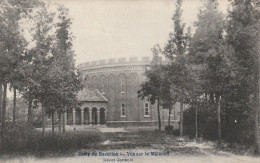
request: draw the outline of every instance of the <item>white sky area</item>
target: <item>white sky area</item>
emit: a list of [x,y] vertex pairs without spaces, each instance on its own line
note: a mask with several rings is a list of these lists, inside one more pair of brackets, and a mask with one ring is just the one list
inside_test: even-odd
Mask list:
[[[151,48],[156,44],[158,44],[163,48],[169,37],[169,33],[173,31],[173,22],[171,19],[175,11],[175,4],[176,0],[94,0],[53,0],[50,2],[62,4],[70,10],[70,15],[72,19],[72,32],[75,37],[74,41],[73,41],[77,64],[95,60],[112,58],[131,57],[152,56]],[[204,0],[184,0],[182,8],[183,10],[183,20],[187,25],[185,26],[191,26],[197,19],[197,14]],[[225,13],[228,4],[228,0],[218,0],[221,12]]]
[[[75,37],[72,45],[76,55],[76,64],[78,64],[90,61],[113,58],[152,56],[151,48],[158,43],[162,48],[166,44],[169,37],[169,33],[173,31],[173,23],[172,18],[175,11],[175,6],[176,0],[45,0],[51,3],[62,4],[70,10],[70,16],[72,19],[71,31]],[[197,19],[197,15],[200,8],[205,0],[183,0],[182,10],[183,8],[183,22],[185,22],[186,26],[192,26]],[[219,4],[219,8],[223,13],[227,13],[228,0],[218,0]],[[12,98],[12,92],[8,92],[8,97]]]

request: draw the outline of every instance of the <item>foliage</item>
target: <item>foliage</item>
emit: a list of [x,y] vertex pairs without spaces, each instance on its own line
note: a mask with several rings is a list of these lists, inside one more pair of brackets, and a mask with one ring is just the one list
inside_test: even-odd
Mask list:
[[234,75],[236,71],[237,66],[236,66],[232,56],[233,52],[231,48],[226,44],[224,37],[224,18],[222,14],[218,11],[216,5],[213,1],[209,0],[204,4],[204,8],[201,9],[198,15],[198,22],[195,22],[196,30],[191,42],[189,57],[190,63],[194,65],[192,68],[196,70],[200,80],[201,86],[205,94],[216,94],[221,95],[229,91],[230,85],[234,84],[236,80],[234,80]]
[[91,144],[99,142],[101,140],[100,136],[95,133],[91,133],[85,134],[87,133],[70,132],[63,134],[56,134],[46,133],[46,135],[42,136],[40,131],[35,130],[32,125],[28,123],[18,123],[15,125],[9,123],[6,127],[5,141],[0,146],[0,155],[8,154],[12,153],[15,154],[29,154],[27,153],[38,155],[43,155],[47,153],[54,152],[62,152],[75,151],[84,148],[88,148]]
[[[252,113],[250,112],[250,108],[237,108],[224,105],[221,112],[222,132],[222,139],[232,144],[235,143],[243,144],[249,146],[253,144],[254,138],[254,133],[253,118],[251,117]],[[195,124],[194,126],[195,118],[195,107],[198,107],[198,136],[210,140],[217,140],[217,121],[215,117],[216,113],[216,109],[211,107],[210,103],[208,102],[200,104],[204,106],[194,106],[184,111],[184,134],[191,138],[195,138]]]
[[160,59],[159,54],[159,47],[154,46],[153,50],[154,54],[153,60],[151,61],[151,65],[149,69],[145,71],[145,75],[147,79],[147,81],[141,84],[141,87],[139,91],[138,89],[138,94],[142,99],[147,98],[147,100],[154,104],[159,97],[161,101],[160,104],[161,105],[165,108],[169,108],[173,105],[172,102],[170,94],[170,86],[166,75],[164,71],[163,70],[165,67],[159,59]]
[[198,107],[198,136],[206,139],[215,140],[217,137],[217,122],[215,117],[216,113],[216,109],[209,106],[211,105],[207,104],[202,107],[200,106],[195,106],[193,105],[188,109],[184,111],[184,134],[188,135],[190,138],[194,138],[195,136],[195,107]]
[[172,134],[174,130],[173,126],[167,126],[169,125],[165,126],[165,131],[168,133]]
[[[146,70],[145,75],[147,79],[146,81],[142,83],[139,90],[137,91],[138,97],[141,97],[141,99],[145,99],[145,98],[153,104],[157,101],[158,121],[159,132],[160,131],[161,131],[160,109],[159,106],[162,102],[162,100],[165,108],[166,106],[166,104],[172,101],[170,100],[166,100],[170,97],[168,93],[169,91],[169,89],[162,89],[162,87],[168,87],[169,85],[164,83],[168,80],[164,80],[162,77],[162,73],[161,68],[160,70],[161,64],[159,55],[161,52],[161,50],[159,46],[154,46],[154,48],[152,48],[153,54],[153,59],[151,63],[151,66],[147,69]],[[167,99],[164,98],[166,97]]]
[[[24,53],[16,51],[19,55],[21,57],[16,59],[20,61],[16,66],[17,73],[14,74],[12,79],[16,82],[15,86],[29,102],[29,110],[33,99],[36,99],[44,105],[51,112],[60,108],[68,107],[68,109],[77,104],[76,97],[77,90],[80,89],[77,71],[74,64],[72,46],[72,38],[69,32],[71,21],[68,17],[68,10],[61,6],[57,9],[56,13],[48,11],[48,7],[43,3],[38,2],[36,6],[31,6],[32,8],[29,13],[22,15],[23,20],[26,20],[32,24],[30,32],[33,39],[34,46],[31,48],[27,47],[18,49]],[[57,12],[58,14],[58,21],[53,19]],[[15,22],[19,25],[17,19]],[[55,33],[51,32],[56,29]],[[11,8],[13,11],[15,8]]]
[[[56,111],[60,113],[77,106],[78,103],[76,97],[77,91],[82,88],[79,81],[78,72],[74,64],[74,53],[72,49],[72,43],[73,37],[70,32],[71,20],[68,13],[68,9],[62,6],[55,7],[54,11],[50,11],[50,7],[44,2],[40,0],[26,0],[22,1],[12,0],[7,0],[0,3],[0,10],[1,14],[0,19],[0,51],[1,49],[0,58],[0,77],[1,91],[3,84],[5,89],[8,83],[12,88],[19,91],[28,102],[28,122],[32,123],[33,120],[32,109],[37,107],[40,102],[45,110],[49,113]],[[3,102],[3,122],[5,122],[6,98],[6,89],[4,90]],[[2,141],[4,141],[5,135],[4,125],[2,125]]]
[[[259,65],[260,61],[259,59],[260,51],[259,47],[260,39],[260,8],[258,0],[254,1],[246,0],[237,0],[235,1],[231,0],[232,10],[229,11],[227,25],[227,41],[233,48],[235,53],[234,57],[237,61],[239,65],[239,70],[240,74],[236,78],[239,83],[235,93],[235,97],[239,97],[240,101],[236,99],[235,105],[238,109],[238,114],[234,114],[234,116],[240,115],[239,120],[247,120],[242,124],[246,125],[243,127],[253,126],[253,118],[255,121],[254,125],[255,127],[254,131],[255,137],[255,151],[259,156],[260,152],[259,129],[259,87],[260,89],[259,80]],[[246,118],[249,117],[247,113],[245,114],[240,114],[245,112],[240,110],[243,109],[254,115],[250,119]],[[243,136],[247,136],[245,132]],[[238,128],[235,125],[234,128]],[[240,132],[248,131],[244,130]]]
[[[149,101],[153,103],[159,96],[162,101],[162,105],[164,108],[171,109],[174,104],[178,101],[184,101],[185,95],[185,91],[182,83],[187,83],[187,74],[184,55],[187,51],[187,47],[189,38],[189,32],[185,35],[184,30],[185,24],[181,23],[181,17],[182,11],[181,9],[182,1],[178,0],[176,4],[176,9],[175,13],[173,17],[174,25],[174,32],[170,34],[169,39],[167,44],[163,50],[157,45],[152,49],[153,53],[153,59],[151,63],[151,67],[145,74],[148,80],[142,84],[139,92],[139,96],[143,97],[147,97]],[[168,58],[170,62],[163,63],[159,59],[162,54]]]
[[189,77],[190,77],[189,72],[187,66],[187,59],[186,57],[188,50],[190,38],[190,29],[189,27],[186,34],[185,31],[185,24],[183,23],[181,18],[182,14],[182,10],[181,8],[182,4],[182,0],[178,0],[176,3],[176,10],[174,15],[172,19],[173,19],[174,23],[174,32],[170,33],[168,42],[164,48],[163,54],[171,61],[167,64],[166,64],[163,70],[166,74],[170,87],[170,95],[173,100],[171,101],[180,102],[185,102],[188,98],[187,99],[188,93],[188,88],[187,90],[190,81],[191,81]]

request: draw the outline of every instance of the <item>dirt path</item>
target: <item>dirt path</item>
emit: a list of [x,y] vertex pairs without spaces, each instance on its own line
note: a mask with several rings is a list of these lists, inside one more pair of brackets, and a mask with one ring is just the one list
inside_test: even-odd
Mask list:
[[[15,163],[32,163],[36,162],[49,163],[71,163],[75,162],[79,163],[120,162],[135,162],[139,163],[146,162],[157,162],[196,163],[217,163],[221,162],[228,163],[237,163],[241,162],[250,163],[260,163],[260,158],[249,156],[244,156],[232,154],[231,152],[225,152],[215,148],[214,143],[205,141],[201,143],[198,143],[193,141],[181,139],[172,135],[170,135],[152,130],[148,131],[147,130],[125,129],[119,129],[109,130],[108,128],[104,128],[100,133],[102,139],[100,143],[96,144],[90,149],[81,149],[69,156],[58,157],[48,158],[50,157],[38,158],[33,156],[16,158],[5,160],[1,160],[0,162]],[[78,128],[76,131],[80,132]]]
[[[118,162],[132,162],[141,163],[146,162],[150,163],[156,162],[156,163],[160,162],[185,163],[191,163],[189,162],[196,163],[237,163],[241,162],[246,163],[258,163],[260,162],[259,158],[245,156],[229,155],[216,155],[209,153],[204,154],[206,155],[179,155],[174,152],[170,152],[169,155],[151,156],[151,152],[162,152],[161,150],[151,149],[123,149],[119,150],[101,151],[94,151],[97,152],[97,156],[79,156],[79,153],[75,153],[75,156],[71,157],[54,158],[50,158],[40,159],[33,157],[26,157],[11,159],[2,162],[15,163],[32,163],[36,162],[45,163],[72,163],[70,162],[84,163],[88,162],[89,163]],[[124,154],[120,156],[99,156],[99,152],[103,154],[115,153]],[[140,155],[130,156],[126,155],[129,152],[133,153],[137,153]],[[146,152],[150,154],[149,156],[145,156]]]

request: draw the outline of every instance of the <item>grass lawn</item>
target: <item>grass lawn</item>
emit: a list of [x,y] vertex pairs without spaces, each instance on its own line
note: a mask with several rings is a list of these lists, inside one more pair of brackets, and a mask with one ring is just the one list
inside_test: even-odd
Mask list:
[[[58,163],[83,162],[81,163],[90,162],[104,162],[104,159],[132,159],[136,162],[192,162],[210,162],[214,163],[221,162],[256,162],[260,159],[256,157],[236,155],[230,152],[228,152],[215,148],[215,143],[203,141],[199,143],[186,139],[182,139],[173,135],[168,134],[164,132],[158,132],[156,128],[137,127],[125,128],[108,128],[102,129],[102,126],[99,127],[95,126],[90,127],[88,126],[78,126],[75,128],[68,126],[65,134],[60,134],[57,129],[54,136],[48,128],[44,137],[41,137],[41,133],[38,129],[35,136],[33,135],[34,140],[29,142],[32,146],[28,146],[28,142],[22,145],[24,145],[23,151],[13,148],[13,146],[8,146],[11,150],[3,154],[0,151],[0,162],[14,163],[23,162],[36,162],[40,161],[43,163],[48,163],[53,162]],[[117,152],[125,154],[125,155],[118,157],[111,157],[101,156],[95,157],[79,156],[80,151],[81,153],[100,152],[108,153],[111,152]],[[134,157],[126,155],[128,152],[139,153],[160,152],[169,153],[169,155],[163,157],[147,156]],[[14,150],[18,150],[18,152],[14,152]],[[22,138],[26,141],[25,137]]]
[[[67,126],[65,134],[59,133],[57,129],[54,135],[52,134],[50,129],[46,129],[45,137],[41,137],[41,131],[37,130],[32,136],[33,140],[27,140],[27,137],[18,137],[13,140],[20,138],[26,142],[17,147],[14,141],[10,146],[6,146],[9,150],[5,149],[3,154],[0,151],[0,156],[6,160],[12,158],[23,157],[47,159],[48,158],[76,158],[78,152],[109,151],[118,151],[126,153],[130,151],[139,151],[140,153],[150,151],[168,152],[172,155],[169,157],[176,157],[174,156],[182,157],[186,156],[193,157],[228,157],[234,154],[216,148],[214,143],[204,141],[199,143],[186,139],[182,139],[173,135],[163,132],[158,132],[157,128],[151,127],[139,127],[117,128],[110,128],[103,126],[75,126],[77,127]],[[83,157],[81,160],[87,159]],[[22,143],[19,140],[18,143]]]

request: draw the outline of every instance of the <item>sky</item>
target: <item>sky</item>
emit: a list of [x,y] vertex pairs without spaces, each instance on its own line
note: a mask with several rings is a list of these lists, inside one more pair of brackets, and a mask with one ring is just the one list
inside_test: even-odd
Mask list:
[[[75,54],[76,64],[82,63],[95,60],[114,58],[131,57],[150,56],[152,55],[151,48],[158,43],[163,48],[169,37],[169,33],[173,31],[173,22],[171,19],[174,13],[176,0],[96,0],[51,0],[51,3],[59,3],[70,9],[70,16],[72,19],[72,25],[71,30],[75,38],[73,42]],[[204,0],[183,0],[183,20],[187,25],[185,26],[192,26],[197,18],[197,14]],[[226,14],[227,0],[219,0],[220,10]]]
[[[174,13],[176,0],[45,0],[51,4],[62,4],[69,9],[70,16],[72,20],[71,32],[74,35],[73,46],[75,53],[76,64],[97,60],[113,58],[131,57],[152,56],[151,48],[158,43],[162,48],[166,44],[169,37],[169,33],[173,31],[173,24],[172,17]],[[185,22],[187,26],[192,26],[197,19],[197,15],[200,8],[205,0],[183,0],[183,22]],[[224,13],[226,13],[228,2],[227,0],[218,0],[219,4],[219,9]],[[12,93],[8,91],[8,97],[12,98]]]

